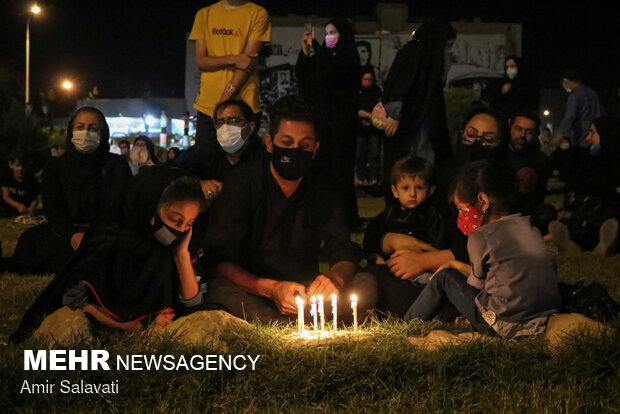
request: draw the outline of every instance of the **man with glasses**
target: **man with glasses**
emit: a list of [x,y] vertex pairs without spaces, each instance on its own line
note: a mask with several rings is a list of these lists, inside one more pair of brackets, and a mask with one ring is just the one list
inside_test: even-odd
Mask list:
[[[213,270],[206,301],[223,308],[235,316],[265,322],[294,320],[297,315],[296,296],[300,296],[309,308],[310,296],[322,295],[327,300],[334,294],[339,294],[339,317],[351,316],[349,296],[355,292],[359,298],[358,307],[360,314],[373,307],[376,300],[376,283],[374,277],[366,273],[356,274],[359,255],[350,240],[342,195],[325,176],[312,172],[311,168],[319,143],[315,133],[315,118],[313,108],[297,96],[287,96],[276,102],[270,114],[271,124],[264,143],[272,156],[250,162],[232,172],[225,181],[222,192],[211,209],[207,231],[201,243],[206,252],[204,266]],[[323,272],[319,270],[319,255],[323,254],[330,267]]]
[[257,128],[252,110],[248,104],[239,100],[227,100],[217,105],[214,113],[213,124],[219,145],[213,148],[205,145],[195,145],[179,157],[177,164],[196,175],[201,181],[206,199],[214,199],[221,193],[223,180],[232,170],[248,161],[264,157],[266,153],[264,146],[255,132]]

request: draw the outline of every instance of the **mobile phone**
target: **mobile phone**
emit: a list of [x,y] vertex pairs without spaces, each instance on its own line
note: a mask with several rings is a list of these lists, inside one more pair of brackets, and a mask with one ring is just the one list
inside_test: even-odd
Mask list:
[[312,23],[307,23],[305,26],[305,33],[311,33],[312,31],[312,27],[313,29]]

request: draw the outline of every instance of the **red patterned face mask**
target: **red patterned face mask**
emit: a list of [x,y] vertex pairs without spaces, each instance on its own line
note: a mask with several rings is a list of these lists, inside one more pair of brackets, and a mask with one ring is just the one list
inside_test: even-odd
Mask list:
[[476,208],[469,204],[465,208],[461,209],[459,207],[459,213],[457,221],[457,225],[460,231],[464,234],[468,236],[474,231],[481,227],[482,221],[484,217],[484,213],[479,212]]

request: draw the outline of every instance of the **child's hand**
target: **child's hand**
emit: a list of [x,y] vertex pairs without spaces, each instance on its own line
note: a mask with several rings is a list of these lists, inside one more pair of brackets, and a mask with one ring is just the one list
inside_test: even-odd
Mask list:
[[175,315],[172,311],[171,309],[167,309],[156,317],[156,324],[159,326],[165,326],[169,325],[172,321]]
[[452,268],[457,270],[465,276],[468,277],[471,271],[471,266],[465,263],[456,260],[452,260],[446,263],[445,263],[438,268],[428,279],[432,280],[436,274],[443,270],[447,268]]
[[188,248],[192,235],[192,229],[191,226],[189,230],[184,237],[177,246],[173,254],[177,257],[184,253],[188,253]]
[[27,207],[24,205],[18,202],[16,208],[20,214],[27,212]]
[[406,250],[398,250],[392,254],[389,261],[389,266],[391,271],[394,275],[403,279],[407,279],[419,275],[426,270],[421,264],[421,257],[422,253]]

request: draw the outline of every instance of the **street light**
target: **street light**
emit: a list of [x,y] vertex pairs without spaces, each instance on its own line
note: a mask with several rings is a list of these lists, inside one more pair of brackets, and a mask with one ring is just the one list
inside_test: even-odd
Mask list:
[[71,82],[67,80],[65,80],[62,85],[63,88],[67,90],[68,90],[72,89],[72,85],[73,86]]
[[543,114],[546,118],[547,117],[550,115],[550,111],[548,110],[544,110]]
[[35,5],[30,9],[27,21],[26,34],[26,62],[25,97],[25,104],[28,105],[29,103],[29,64],[30,44],[30,40],[29,27],[32,16],[38,14],[41,10],[39,6]]

